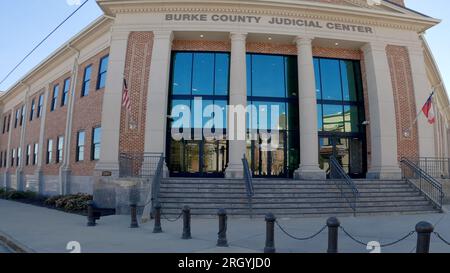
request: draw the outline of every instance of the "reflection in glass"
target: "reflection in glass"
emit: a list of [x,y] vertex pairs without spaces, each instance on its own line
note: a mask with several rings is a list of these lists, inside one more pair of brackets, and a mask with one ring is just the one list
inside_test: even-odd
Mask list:
[[194,53],[193,74],[192,91],[192,95],[214,95],[214,76],[215,72],[214,65],[214,54],[210,53]]
[[340,71],[339,60],[329,59],[320,59],[320,64],[322,91],[322,100],[342,100],[342,93],[341,86]]
[[192,67],[192,61],[193,57],[192,53],[177,53],[173,55],[172,82],[172,94],[174,95],[191,94],[191,89]]
[[324,131],[331,132],[344,132],[344,125],[343,110],[343,106],[341,105],[329,105],[325,104],[324,106],[323,104],[323,125]]
[[285,88],[284,65],[284,59],[282,56],[262,55],[252,55],[252,96],[267,97],[285,97],[286,92]]
[[215,95],[219,95],[226,96],[228,95],[229,86],[229,55],[226,53],[216,53],[215,56]]

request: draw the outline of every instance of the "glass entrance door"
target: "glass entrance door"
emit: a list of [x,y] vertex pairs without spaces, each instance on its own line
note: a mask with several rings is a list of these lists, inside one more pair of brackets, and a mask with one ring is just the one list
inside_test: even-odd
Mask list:
[[350,177],[355,178],[364,178],[366,171],[366,163],[363,156],[364,152],[363,149],[364,145],[363,139],[356,137],[347,137],[329,136],[327,137],[320,137],[320,167],[326,171],[328,176],[330,173],[330,167],[329,162],[330,156],[334,155],[337,160]]
[[286,133],[280,131],[278,143],[276,146],[272,146],[271,141],[263,141],[263,138],[258,133],[258,140],[249,140],[247,143],[247,157],[253,173],[253,176],[258,177],[281,177],[279,178],[289,177],[287,158]]
[[206,140],[196,141],[191,140],[187,141],[182,140],[180,141],[172,141],[170,147],[170,153],[169,168],[172,176],[179,177],[223,177],[226,166],[227,158],[227,141],[210,141]]

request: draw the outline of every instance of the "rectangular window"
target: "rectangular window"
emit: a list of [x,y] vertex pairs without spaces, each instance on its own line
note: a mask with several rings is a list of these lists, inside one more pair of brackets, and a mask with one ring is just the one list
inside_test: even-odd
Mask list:
[[0,164],[1,162],[0,167],[1,169],[3,165],[3,152],[4,151],[0,152]]
[[53,140],[49,139],[47,142],[47,149],[46,164],[50,164],[52,161],[53,144]]
[[99,71],[97,81],[97,90],[105,87],[107,74],[108,66],[109,56],[104,56],[100,61]]
[[26,160],[26,165],[27,167],[30,163],[31,153],[31,145],[27,145]]
[[7,152],[5,149],[4,154],[4,158],[3,165],[6,169],[7,165]]
[[23,105],[21,109],[20,125],[21,127],[23,124],[23,123],[25,116],[25,105]]
[[56,163],[59,163],[63,161],[63,152],[64,142],[64,138],[63,136],[59,136],[57,140],[57,150],[56,159]]
[[29,120],[32,121],[34,116],[35,108],[35,99],[33,99],[31,103],[30,115]]
[[18,110],[17,108],[15,118],[14,128],[17,128],[19,121],[20,113],[21,113],[19,108]]
[[70,78],[69,78],[65,80],[64,83],[63,91],[61,101],[61,106],[65,106],[67,104],[68,100],[68,94],[70,87]]
[[99,160],[100,158],[101,140],[101,127],[96,127],[98,128],[94,128],[92,134],[92,139],[91,156],[91,160]]
[[82,161],[84,160],[85,136],[85,132],[83,131],[79,131],[77,134],[77,141],[76,156],[76,160],[77,162]]
[[10,163],[11,167],[14,167],[15,159],[16,155],[16,151],[17,150],[13,149],[11,155],[11,165]]
[[17,154],[16,161],[17,159],[16,164],[16,166],[20,166],[21,164],[21,157],[22,153],[20,152],[22,152],[20,146],[17,150]]
[[39,144],[37,143],[34,144],[33,159],[33,165],[36,165],[38,160],[38,158]]
[[3,124],[3,128],[2,132],[4,135],[6,131],[7,117],[8,116],[4,116]]
[[42,93],[39,97],[38,106],[37,114],[37,118],[40,118],[42,114],[43,104],[44,100],[44,96]]
[[53,93],[51,105],[51,109],[50,110],[51,112],[55,110],[57,100],[59,93],[59,85],[57,85],[59,84],[55,85],[53,89]]
[[88,96],[89,92],[91,77],[92,66],[90,65],[86,67],[84,71],[83,84],[82,83],[81,97],[83,97]]
[[8,117],[7,128],[7,132],[11,131],[10,130],[11,118],[11,114],[9,114]]

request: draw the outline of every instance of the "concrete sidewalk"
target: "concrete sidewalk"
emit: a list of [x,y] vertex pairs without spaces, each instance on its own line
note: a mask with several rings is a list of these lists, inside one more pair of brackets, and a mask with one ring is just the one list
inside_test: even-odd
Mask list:
[[[0,231],[36,252],[46,252],[67,253],[66,247],[69,242],[76,241],[80,243],[82,252],[87,253],[97,252],[106,253],[113,252],[126,253],[130,252],[137,253],[157,252],[168,253],[257,253],[263,251],[265,240],[265,224],[264,219],[229,219],[227,236],[230,248],[219,248],[215,246],[217,240],[218,224],[217,219],[192,219],[192,240],[181,240],[182,224],[181,220],[174,223],[162,220],[163,234],[152,234],[153,222],[142,225],[139,229],[129,229],[130,216],[113,216],[101,218],[96,227],[86,227],[86,217],[9,201],[0,200]],[[382,244],[390,242],[400,238],[413,230],[418,221],[428,221],[435,225],[435,230],[446,238],[450,240],[450,220],[449,213],[442,214],[387,216],[345,217],[340,218],[342,226],[353,235],[364,242],[378,241]],[[325,231],[315,238],[307,241],[297,241],[285,236],[277,227],[275,236],[277,252],[314,253],[325,253],[327,246],[327,232]],[[301,219],[277,219],[292,235],[304,237],[314,233],[324,226],[326,218],[303,218]],[[366,248],[353,242],[344,234],[340,231],[339,244],[339,251],[343,253],[369,253]],[[392,247],[381,249],[385,253],[409,253],[415,251],[416,239],[416,233],[406,240]],[[431,252],[450,253],[450,248],[432,235]]]

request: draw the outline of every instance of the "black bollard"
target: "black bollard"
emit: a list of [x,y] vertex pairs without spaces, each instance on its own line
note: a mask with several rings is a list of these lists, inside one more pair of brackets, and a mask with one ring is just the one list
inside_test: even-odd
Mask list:
[[190,207],[186,205],[186,206],[183,207],[183,228],[182,239],[188,240],[186,239],[192,239],[191,234],[191,218]]
[[135,204],[131,204],[130,207],[131,217],[131,221],[130,228],[137,228],[139,227],[137,219],[137,205]]
[[417,233],[417,242],[416,253],[429,253],[430,248],[430,244],[431,234],[434,230],[434,226],[431,224],[427,222],[420,222],[416,225],[415,229]]
[[155,205],[154,218],[154,222],[155,220],[154,226],[153,233],[162,233],[161,222],[161,205],[162,204],[158,203]]
[[266,242],[264,250],[264,253],[274,253],[276,252],[274,238],[274,231],[276,218],[272,213],[268,213],[265,218],[266,224]]
[[96,226],[96,221],[94,213],[94,202],[92,201],[88,201],[87,204],[87,210],[88,214],[87,218],[88,218],[87,226]]
[[220,247],[228,247],[227,238],[226,239],[227,225],[227,214],[225,209],[219,209],[218,213],[219,219],[219,228],[217,246]]
[[327,253],[338,253],[338,228],[340,227],[340,223],[338,219],[334,217],[332,217],[327,220],[328,232],[328,248]]

